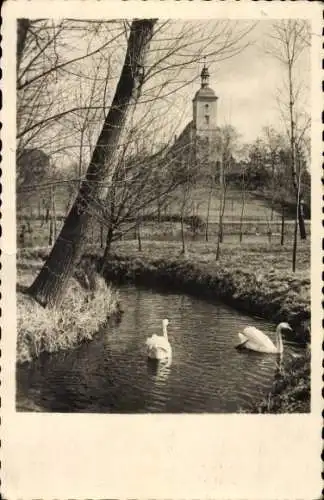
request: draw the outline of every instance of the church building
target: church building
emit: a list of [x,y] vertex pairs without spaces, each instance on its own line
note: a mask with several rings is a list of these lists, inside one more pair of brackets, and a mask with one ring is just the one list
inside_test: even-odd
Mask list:
[[192,119],[175,141],[172,150],[178,155],[182,153],[186,156],[189,151],[192,158],[203,163],[214,162],[218,160],[219,153],[217,146],[217,134],[218,130],[217,123],[217,104],[218,98],[215,94],[214,90],[209,86],[209,79],[210,75],[205,62],[200,75],[201,79],[201,84],[192,101]]

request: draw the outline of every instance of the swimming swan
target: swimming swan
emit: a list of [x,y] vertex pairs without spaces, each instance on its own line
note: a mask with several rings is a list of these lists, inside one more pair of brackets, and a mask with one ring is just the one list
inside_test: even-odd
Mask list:
[[246,327],[243,331],[243,333],[238,333],[240,341],[236,348],[242,348],[264,353],[268,353],[279,354],[283,353],[282,331],[285,330],[293,331],[288,323],[282,322],[277,326],[276,331],[276,346],[270,339],[270,338],[257,328],[250,326]]
[[168,339],[167,328],[169,322],[168,319],[163,319],[162,324],[163,332],[163,336],[154,334],[146,340],[147,354],[149,358],[159,360],[163,359],[170,358],[172,354],[171,346]]

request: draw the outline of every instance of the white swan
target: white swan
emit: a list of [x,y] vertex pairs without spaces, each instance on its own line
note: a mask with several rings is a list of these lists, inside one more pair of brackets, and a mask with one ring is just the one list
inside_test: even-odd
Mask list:
[[149,358],[159,360],[163,359],[170,358],[172,354],[172,351],[170,343],[168,339],[167,328],[169,322],[168,319],[163,319],[162,324],[163,332],[163,336],[154,334],[146,340],[147,354]]
[[260,330],[254,327],[250,326],[246,327],[243,331],[243,333],[238,333],[240,343],[235,348],[243,348],[252,350],[257,352],[279,354],[283,353],[282,331],[285,330],[293,331],[288,323],[282,322],[277,326],[276,331],[276,345],[271,341],[269,337]]

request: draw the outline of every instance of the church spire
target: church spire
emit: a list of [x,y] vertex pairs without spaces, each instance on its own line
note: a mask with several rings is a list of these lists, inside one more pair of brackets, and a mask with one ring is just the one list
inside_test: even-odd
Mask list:
[[204,65],[201,72],[201,88],[205,88],[208,87],[209,81],[209,76],[210,76],[207,65],[206,64],[206,57],[204,57]]

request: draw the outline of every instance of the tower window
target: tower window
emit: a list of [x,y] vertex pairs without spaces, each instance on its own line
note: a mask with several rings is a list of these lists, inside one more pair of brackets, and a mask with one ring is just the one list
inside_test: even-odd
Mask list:
[[205,122],[208,126],[209,122],[209,116],[207,115],[205,115]]
[[209,113],[209,105],[207,104],[205,104],[205,113]]

